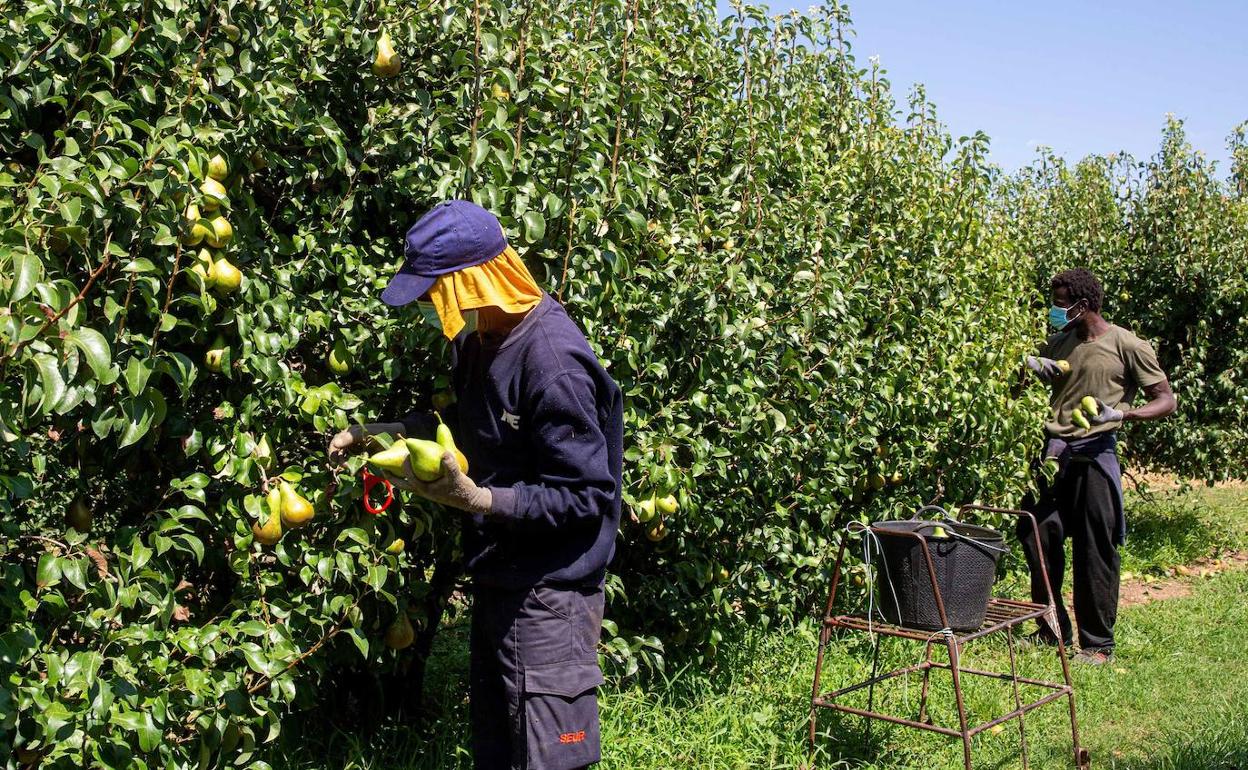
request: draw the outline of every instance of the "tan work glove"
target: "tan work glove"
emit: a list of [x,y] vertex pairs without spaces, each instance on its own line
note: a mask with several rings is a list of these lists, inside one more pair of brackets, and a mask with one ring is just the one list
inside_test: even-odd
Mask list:
[[453,508],[475,514],[487,514],[491,513],[492,495],[490,489],[476,485],[468,476],[461,471],[455,458],[450,452],[445,452],[442,458],[443,475],[437,480],[430,482],[423,482],[410,475],[404,478],[400,478],[388,473],[386,475],[393,485],[400,489],[412,492],[432,501]]

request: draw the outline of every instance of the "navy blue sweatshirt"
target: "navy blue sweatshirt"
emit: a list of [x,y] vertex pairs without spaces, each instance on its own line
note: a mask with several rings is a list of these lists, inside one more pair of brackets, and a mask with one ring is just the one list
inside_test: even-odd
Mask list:
[[[600,584],[613,554],[620,517],[623,426],[622,396],[618,386],[601,366],[583,334],[557,301],[547,295],[504,339],[473,333],[457,337],[452,349],[455,404],[442,414],[469,463],[469,475],[477,484],[492,489],[492,515],[468,517],[463,540],[468,571],[479,585],[513,588],[540,585],[584,586]],[[409,436],[430,436],[436,423],[431,415],[413,414],[403,419]]]

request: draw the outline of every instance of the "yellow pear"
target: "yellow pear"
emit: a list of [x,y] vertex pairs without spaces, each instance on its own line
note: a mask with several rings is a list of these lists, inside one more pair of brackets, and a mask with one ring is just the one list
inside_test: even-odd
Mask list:
[[665,523],[660,520],[656,526],[646,531],[646,537],[653,542],[658,542],[667,537],[668,533]]
[[74,498],[66,512],[65,520],[68,526],[81,533],[86,533],[90,530],[93,520],[93,513],[83,497],[81,495]]
[[254,539],[264,545],[275,545],[282,537],[281,512],[281,491],[277,488],[271,488],[267,495],[267,499],[269,510],[269,517],[266,523],[262,526],[257,523],[253,523],[252,528]]
[[455,444],[450,427],[440,421],[436,433],[436,442],[445,450],[451,452],[456,459],[460,469],[461,473],[467,473],[468,467],[467,459]]
[[376,44],[376,57],[372,65],[372,72],[379,77],[386,78],[394,77],[399,73],[401,66],[399,57],[393,46],[391,39],[387,31],[383,30]]
[[335,343],[331,349],[327,357],[327,363],[330,370],[334,373],[340,375],[344,375],[350,372],[352,361],[352,357],[343,340],[339,339]]
[[218,181],[223,181],[228,175],[228,164],[225,158],[221,154],[216,154],[208,163],[207,171],[209,178]]
[[222,258],[214,261],[208,272],[208,283],[221,294],[227,294],[238,290],[241,285],[242,277],[241,271],[226,259]]
[[219,334],[206,352],[204,360],[206,368],[210,371],[218,373],[222,371],[224,354],[225,354],[227,347],[226,341],[222,335]]
[[673,514],[678,510],[679,506],[678,500],[674,495],[669,493],[664,498],[659,498],[656,502],[658,510],[665,515],[669,515]]
[[388,472],[393,475],[403,477],[407,475],[406,467],[409,457],[408,447],[403,440],[397,440],[387,449],[372,455],[367,459],[367,463],[376,470]]
[[211,178],[207,178],[201,185],[200,189],[202,196],[202,207],[204,211],[209,212],[215,211],[220,204],[228,200],[228,194],[226,188],[218,180]]
[[207,243],[214,248],[222,248],[233,238],[233,228],[229,221],[223,216],[217,216],[209,223],[211,231],[206,237]]
[[1071,366],[1068,361],[1063,359],[1055,361],[1056,365],[1063,374],[1067,373],[1071,370]]
[[443,446],[436,442],[419,439],[408,439],[404,441],[407,447],[411,468],[416,478],[424,482],[430,482],[439,478],[444,474],[441,460],[445,450]]
[[385,552],[389,554],[396,555],[401,554],[405,547],[405,542],[402,538],[397,538],[388,545],[385,549]]
[[1079,408],[1076,408],[1072,413],[1071,417],[1072,423],[1076,426],[1085,430],[1090,429],[1091,425],[1087,418]]
[[199,207],[193,203],[188,205],[185,211],[185,219],[188,230],[181,240],[183,244],[189,246],[194,246],[199,244],[208,236],[210,232],[207,226],[201,221]]
[[314,515],[314,509],[311,503],[297,492],[293,486],[283,480],[279,485],[281,501],[281,519],[283,524],[290,528],[297,528],[302,526],[312,519]]
[[397,617],[385,633],[385,644],[392,649],[401,650],[411,645],[414,640],[414,629],[407,615],[405,610],[400,610]]

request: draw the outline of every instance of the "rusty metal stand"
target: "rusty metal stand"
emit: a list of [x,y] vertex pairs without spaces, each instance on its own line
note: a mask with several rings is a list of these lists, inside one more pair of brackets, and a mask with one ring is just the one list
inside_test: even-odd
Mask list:
[[[1014,630],[1029,620],[1045,620],[1051,629],[1057,628],[1055,603],[1050,589],[1047,605],[996,598],[990,600],[985,620],[978,630],[959,633],[950,631],[932,557],[922,534],[887,532],[885,536],[917,537],[922,543],[932,588],[944,631],[932,632],[879,622],[860,616],[834,615],[833,611],[847,542],[841,542],[823,620],[813,684],[809,722],[809,737],[812,753],[816,742],[816,720],[819,707],[864,717],[869,721],[875,719],[962,739],[965,770],[972,770],[972,740],[976,735],[1011,720],[1017,720],[1021,745],[1020,756],[1024,770],[1029,767],[1024,716],[1033,710],[1062,698],[1067,698],[1070,718],[1074,765],[1080,770],[1090,768],[1090,755],[1079,743],[1074,690],[1065,648],[1058,632],[1056,649],[1062,667],[1064,684],[1018,676]],[[870,678],[848,687],[821,694],[820,684],[826,648],[835,629],[876,633],[882,636],[911,639],[926,643],[925,661],[882,674],[873,671]],[[859,709],[836,702],[844,696],[868,687],[873,695],[875,685],[888,680],[922,672],[922,686],[918,719],[914,720],[875,711],[870,700],[866,709]],[[980,724],[970,725],[962,689],[963,675],[997,679],[1012,683],[1014,710]],[[1006,635],[1010,664],[1009,674],[965,667],[961,663],[961,652],[967,642],[1000,632]],[[959,724],[956,729],[935,724],[927,712],[930,678],[933,668],[950,671],[957,705]],[[998,513],[1028,519],[1039,543],[1038,525],[1031,513],[1016,510],[967,505],[959,509],[958,518],[971,511]],[[1036,700],[1024,703],[1020,683],[1047,691]],[[947,648],[949,663],[933,661],[933,646],[942,643]],[[1045,587],[1049,586],[1047,571],[1041,559]]]

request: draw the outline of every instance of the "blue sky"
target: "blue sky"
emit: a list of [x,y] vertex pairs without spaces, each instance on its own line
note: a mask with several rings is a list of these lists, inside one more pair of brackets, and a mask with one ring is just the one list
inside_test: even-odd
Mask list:
[[[1050,0],[1044,3],[973,0],[849,0],[856,33],[855,54],[863,67],[869,56],[878,55],[898,96],[904,98],[913,82],[923,82],[942,119],[957,136],[984,130],[992,139],[992,160],[1011,170],[1033,160],[1036,145],[1043,144],[1072,159],[1123,150],[1142,158],[1155,153],[1168,111],[1184,119],[1191,143],[1219,162],[1221,174],[1227,174],[1225,138],[1237,124],[1248,119],[1248,0],[1201,0],[1179,3],[1150,0]],[[775,12],[809,8],[810,1],[775,0],[766,4]],[[719,0],[720,11],[727,12],[727,2]]]

